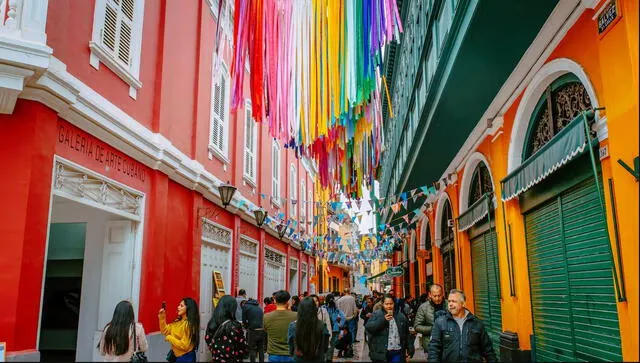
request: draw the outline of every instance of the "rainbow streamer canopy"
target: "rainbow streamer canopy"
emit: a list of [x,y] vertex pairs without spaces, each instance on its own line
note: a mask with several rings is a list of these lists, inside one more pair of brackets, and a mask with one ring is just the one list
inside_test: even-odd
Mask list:
[[250,85],[253,115],[256,121],[267,124],[271,136],[279,140],[287,147],[295,149],[297,153],[316,161],[319,171],[319,179],[324,187],[335,187],[352,196],[359,197],[363,183],[372,184],[376,178],[384,143],[382,117],[382,95],[391,105],[382,69],[382,56],[384,47],[388,42],[399,39],[402,27],[395,0],[235,0],[234,56],[231,69],[232,85],[232,110],[241,104],[246,61],[250,67]]

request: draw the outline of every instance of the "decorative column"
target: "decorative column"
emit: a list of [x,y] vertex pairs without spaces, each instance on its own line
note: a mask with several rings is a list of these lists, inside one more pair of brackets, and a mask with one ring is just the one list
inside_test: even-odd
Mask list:
[[239,260],[240,233],[241,217],[238,215],[233,215],[233,228],[232,259],[231,282],[231,288],[229,292],[232,296],[236,296],[238,287],[239,279],[239,266],[240,258]]
[[264,286],[264,272],[265,258],[264,254],[265,248],[265,244],[266,232],[262,227],[259,231],[258,252],[257,254],[258,258],[258,292],[257,297],[258,295],[258,301],[261,305],[264,298],[263,294]]

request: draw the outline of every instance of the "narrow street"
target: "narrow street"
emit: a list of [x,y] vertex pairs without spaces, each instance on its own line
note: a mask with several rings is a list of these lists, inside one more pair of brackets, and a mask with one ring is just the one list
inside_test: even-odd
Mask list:
[[[640,214],[639,0],[564,0],[506,1],[419,0],[0,0],[0,190],[5,191],[0,210],[0,287],[0,361],[132,361],[143,352],[150,361],[241,361],[250,344],[253,351],[267,334],[271,361],[323,361],[317,349],[322,326],[337,329],[358,310],[382,306],[397,319],[382,326],[374,350],[393,362],[406,352],[409,338],[401,313],[443,344],[442,361],[498,361],[509,362],[640,361]],[[363,323],[359,321],[352,358],[336,358],[337,362],[370,361]],[[414,344],[413,363],[427,360],[421,344]],[[318,321],[315,314],[321,305],[331,314]],[[295,320],[297,340],[287,328]]]

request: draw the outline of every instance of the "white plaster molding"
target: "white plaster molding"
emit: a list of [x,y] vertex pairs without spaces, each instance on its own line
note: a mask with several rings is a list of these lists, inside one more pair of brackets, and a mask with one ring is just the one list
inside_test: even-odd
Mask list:
[[89,42],[90,54],[90,63],[95,69],[99,69],[100,61],[104,64],[126,83],[130,86],[129,95],[135,100],[137,96],[137,92],[142,86],[142,82],[133,74],[131,69],[125,66],[106,52],[100,44],[93,41]]
[[470,191],[470,187],[472,180],[474,171],[476,167],[479,163],[484,163],[487,168],[489,172],[492,183],[495,187],[495,184],[491,167],[487,159],[481,152],[475,152],[470,155],[465,164],[460,187],[459,212],[459,215],[461,215],[467,210],[469,206],[468,202]]
[[46,35],[45,31],[48,6],[48,0],[11,0],[7,1],[0,1],[0,34],[22,39],[28,42],[39,43],[44,45],[46,42]]
[[[26,85],[19,97],[40,102],[57,111],[61,117],[153,169],[162,171],[171,179],[190,189],[198,191],[207,199],[218,205],[222,205],[217,187],[222,181],[205,169],[203,165],[184,154],[160,133],[153,133],[109,101],[67,72],[66,65],[52,56],[49,68],[41,74],[38,80]],[[247,208],[236,210],[245,221],[255,224],[255,217],[251,211],[257,207],[238,191],[234,195],[232,206],[237,206],[243,199]],[[277,232],[266,230],[276,237]]]
[[415,247],[417,242],[416,239],[416,235],[415,230],[410,231],[409,245],[408,256],[411,263],[416,261],[416,252],[415,254],[416,247]]
[[445,201],[448,201],[453,209],[453,206],[448,195],[446,191],[442,191],[438,196],[436,207],[435,222],[435,237],[434,241],[436,247],[440,248],[442,243],[442,238],[441,240],[442,232],[440,229],[442,219],[443,207]]
[[19,95],[23,90],[26,78],[31,76],[35,73],[28,69],[20,68],[4,64],[0,64],[0,114],[12,114]]
[[25,40],[42,44],[46,44],[46,21],[48,9],[48,0],[24,0],[22,5],[21,24],[21,36]]
[[429,220],[427,216],[423,214],[419,219],[420,223],[420,227],[419,248],[422,249],[427,249],[426,242],[427,238],[426,234],[427,226],[429,226]]
[[202,232],[201,239],[206,242],[211,243],[222,246],[226,248],[231,248],[233,241],[233,234],[232,230],[226,227],[205,218],[202,218]]
[[258,254],[258,247],[259,243],[256,240],[245,235],[240,235],[239,249],[240,253],[249,256],[257,258]]
[[[530,120],[533,112],[538,101],[547,87],[555,80],[564,74],[571,73],[577,77],[586,89],[592,104],[593,108],[599,107],[599,102],[594,88],[582,66],[574,61],[567,58],[559,58],[546,63],[535,75],[527,87],[518,106],[510,139],[508,155],[508,173],[514,170],[522,164],[522,151],[524,147],[526,135]],[[596,112],[596,121],[598,118],[598,112]]]
[[292,270],[297,270],[298,268],[298,259],[293,257],[289,257],[289,269]]
[[265,245],[264,252],[264,258],[265,262],[269,262],[273,264],[277,265],[280,267],[285,267],[286,262],[285,257],[286,259],[286,255],[279,251],[273,248],[266,246]]
[[52,195],[61,196],[79,203],[107,211],[134,221],[140,222],[144,214],[144,193],[131,188],[63,158],[55,155],[54,162],[54,172],[52,186]]
[[[595,9],[599,7],[595,12],[592,18],[592,20],[597,20],[598,17],[606,7],[611,1],[612,0],[582,0],[585,5],[585,7],[593,9]],[[599,5],[602,4],[602,6]]]

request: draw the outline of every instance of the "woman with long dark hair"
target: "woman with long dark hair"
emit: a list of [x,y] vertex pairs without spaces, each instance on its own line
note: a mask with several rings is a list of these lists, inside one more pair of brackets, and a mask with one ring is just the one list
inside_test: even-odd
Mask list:
[[99,346],[100,353],[104,358],[104,362],[129,362],[134,352],[135,345],[135,351],[146,352],[148,346],[144,330],[142,324],[136,322],[132,305],[127,301],[122,301],[117,304],[111,321],[105,327],[102,334]]
[[232,363],[241,362],[248,349],[241,323],[237,321],[235,316],[238,305],[236,299],[228,295],[225,295],[220,298],[211,318],[207,325],[205,340],[211,353],[214,362]]
[[198,306],[194,299],[185,296],[180,302],[177,309],[178,316],[175,321],[169,324],[166,323],[166,314],[164,309],[161,309],[158,314],[161,333],[165,336],[165,340],[171,345],[171,349],[167,357],[167,361],[184,362],[196,362],[196,352],[199,341],[199,329],[200,323]]
[[299,304],[297,314],[297,320],[289,324],[288,333],[288,339],[290,355],[293,357],[294,361],[303,362],[324,362],[328,343],[329,333],[322,321],[318,319],[318,309],[312,297],[305,297]]

